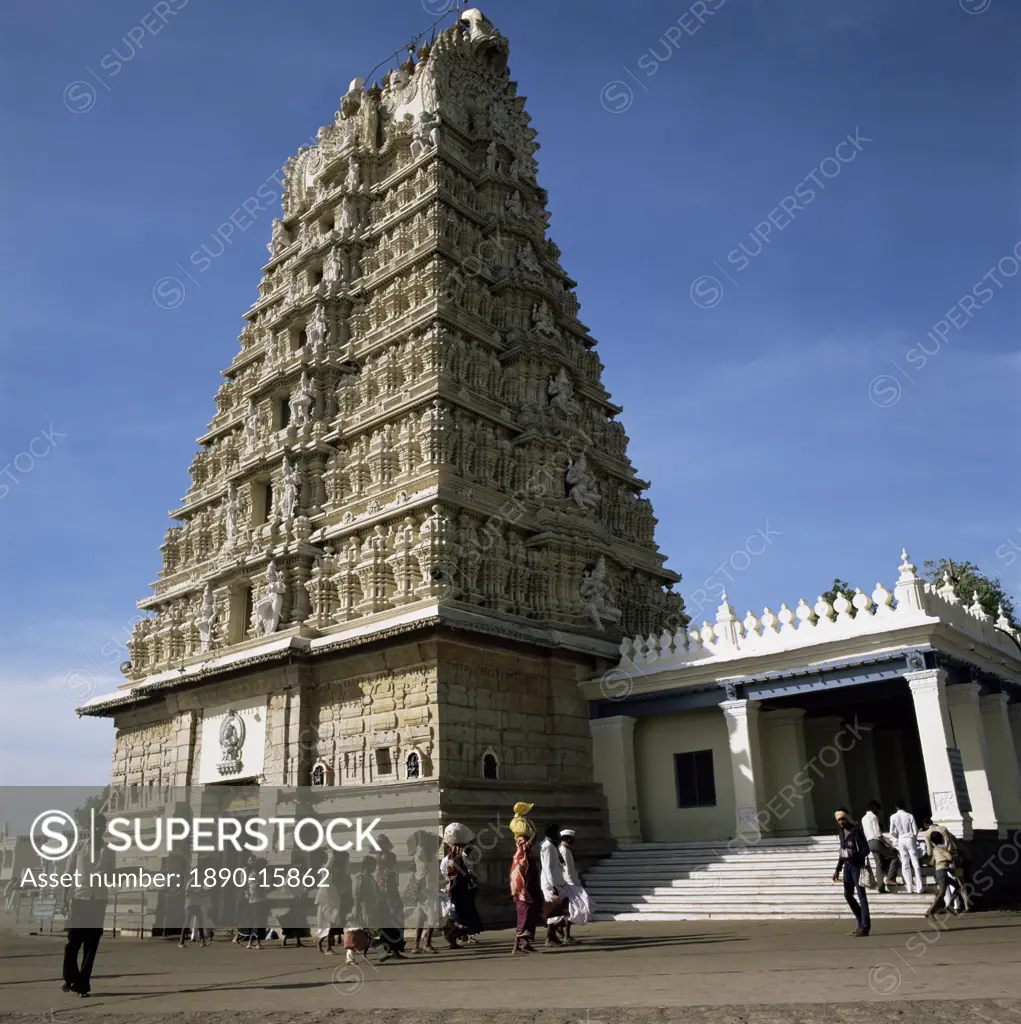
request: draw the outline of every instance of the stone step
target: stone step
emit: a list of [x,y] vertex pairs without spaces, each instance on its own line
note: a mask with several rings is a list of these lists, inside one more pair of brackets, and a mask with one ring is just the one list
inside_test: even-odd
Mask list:
[[[765,839],[756,844],[728,849],[726,843],[640,844],[624,846],[586,872],[584,882],[596,907],[596,919],[634,921],[644,920],[831,919],[849,915],[841,886],[830,879],[837,862],[837,844],[834,836]],[[886,895],[871,891],[870,907],[877,916],[916,918],[923,915],[933,893],[907,894],[899,887]],[[923,869],[925,881],[932,882],[932,871]]]

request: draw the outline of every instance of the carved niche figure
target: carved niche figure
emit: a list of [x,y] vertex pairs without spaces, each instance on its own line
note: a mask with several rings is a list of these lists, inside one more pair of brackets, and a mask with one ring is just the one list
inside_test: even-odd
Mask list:
[[410,150],[410,155],[413,160],[417,159],[426,152],[437,147],[438,143],[440,122],[438,114],[424,109],[419,115],[412,131],[412,140]]
[[229,549],[233,547],[238,534],[240,509],[237,491],[235,483],[231,481],[228,486],[227,499],[225,509],[225,519],[224,523],[226,536],[225,548]]
[[297,275],[295,275],[290,278],[288,286],[287,299],[287,303],[293,303],[298,300],[300,293],[299,283]]
[[326,281],[341,281],[343,278],[343,264],[341,256],[339,252],[334,250],[331,254],[325,268],[324,277]]
[[325,351],[328,333],[328,326],[324,309],[322,305],[317,305],[312,318],[306,326],[306,333],[311,352],[315,355],[320,355]]
[[349,235],[355,230],[356,224],[356,215],[354,203],[349,196],[345,196],[342,200],[339,209],[339,214],[337,224],[337,229],[342,237]]
[[259,440],[260,420],[258,409],[254,399],[249,399],[248,409],[245,417],[244,426],[245,450],[249,453],[253,452]]
[[550,407],[559,414],[567,418],[580,417],[582,410],[580,404],[574,396],[571,381],[565,369],[562,367],[555,377],[551,376],[548,385],[548,395],[550,402]]
[[289,404],[291,419],[291,423],[296,429],[301,430],[307,427],[311,421],[311,410],[314,398],[312,388],[307,373],[303,372],[297,389],[290,399]]
[[515,191],[506,197],[505,202],[505,209],[514,216],[522,216],[524,212],[524,206],[520,192]]
[[291,241],[290,235],[283,223],[282,219],[277,218],[272,221],[272,231],[271,240],[267,245],[270,255],[275,257],[277,254],[289,245]]
[[588,469],[586,456],[582,452],[576,460],[568,460],[565,476],[565,481],[569,496],[583,512],[587,512],[596,508],[600,501],[600,494],[597,482],[593,474]]
[[545,300],[533,305],[531,319],[533,328],[538,332],[555,336],[559,336],[549,307]]
[[356,191],[360,188],[361,180],[360,166],[357,157],[352,156],[349,162],[345,182],[345,188],[349,191]]
[[244,721],[235,710],[229,709],[221,725],[219,732],[219,738],[222,759],[217,765],[217,771],[223,776],[239,774],[243,766],[241,758],[243,749],[246,731]]
[[542,269],[536,258],[532,245],[526,242],[519,246],[516,256],[518,267],[526,272],[538,275],[542,275]]
[[282,465],[282,479],[278,509],[278,518],[283,521],[290,521],[294,516],[298,500],[299,480],[297,468],[293,466],[285,454]]
[[273,561],[268,564],[266,585],[262,594],[255,603],[253,610],[253,628],[256,636],[262,636],[271,634],[277,631],[282,610],[285,586]]
[[212,584],[207,583],[200,608],[194,619],[195,626],[199,633],[202,653],[210,650],[217,613],[213,596]]
[[603,631],[606,627],[604,620],[609,624],[620,623],[623,612],[613,604],[609,586],[606,579],[607,571],[604,557],[600,556],[595,566],[584,570],[579,587],[579,592],[585,610],[597,629]]
[[495,173],[498,168],[498,149],[496,141],[494,140],[489,143],[486,151],[485,166],[488,171]]

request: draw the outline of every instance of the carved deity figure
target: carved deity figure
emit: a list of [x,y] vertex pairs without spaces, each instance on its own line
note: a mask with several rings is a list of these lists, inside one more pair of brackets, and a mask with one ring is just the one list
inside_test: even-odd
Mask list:
[[276,567],[275,563],[271,561],[267,569],[267,579],[265,588],[262,594],[255,603],[253,610],[253,626],[256,636],[262,636],[274,633],[278,627],[283,605],[285,586]]
[[582,452],[576,460],[568,460],[565,478],[569,496],[581,510],[586,512],[592,510],[599,504],[600,496],[598,485],[594,476],[588,469],[586,456]]
[[343,279],[343,265],[340,253],[334,250],[331,254],[325,268],[324,277],[328,281],[339,281]]
[[357,157],[352,156],[349,162],[345,182],[345,186],[346,190],[353,192],[360,188],[361,180],[360,166]]
[[291,239],[289,234],[281,219],[277,218],[272,221],[272,228],[271,241],[267,244],[267,248],[271,256],[275,256],[290,243]]
[[322,305],[317,305],[312,318],[306,326],[306,333],[311,352],[315,355],[320,355],[325,351],[328,332],[328,327],[325,312]]
[[307,373],[303,372],[297,389],[290,399],[289,404],[292,425],[299,430],[303,429],[308,426],[311,421],[311,410],[314,399],[312,388]]
[[254,399],[249,399],[248,409],[245,417],[244,428],[245,450],[249,453],[253,452],[259,440],[260,424],[259,412]]
[[353,202],[349,196],[345,196],[342,200],[339,209],[338,221],[336,226],[341,236],[346,236],[353,232],[356,226],[356,220],[355,207]]
[[225,509],[225,518],[224,522],[226,537],[225,547],[228,549],[232,548],[236,540],[239,528],[239,521],[240,509],[237,491],[235,483],[231,481],[228,486],[228,491]]
[[584,571],[579,587],[579,593],[586,613],[598,630],[605,630],[607,624],[619,623],[622,618],[622,612],[613,603],[606,577],[607,571],[604,557],[600,556],[595,566]]
[[297,468],[291,464],[288,458],[284,456],[282,467],[282,479],[278,509],[278,518],[283,521],[290,521],[294,516],[298,500],[299,482]]
[[424,109],[419,115],[412,131],[412,138],[410,153],[412,160],[416,159],[426,152],[437,147],[438,143],[440,120],[438,114]]
[[524,212],[524,206],[520,192],[515,191],[506,197],[505,202],[505,209],[514,216],[522,216]]
[[519,246],[516,256],[518,267],[526,272],[541,276],[542,270],[538,262],[532,246],[526,242]]
[[487,147],[485,162],[486,169],[491,172],[496,173],[498,166],[498,149],[496,141],[492,140]]
[[582,411],[580,404],[574,396],[571,381],[565,369],[562,367],[555,377],[551,376],[548,385],[548,395],[550,402],[550,407],[559,414],[568,418],[575,418],[580,416]]
[[195,626],[199,633],[202,653],[208,652],[210,648],[217,614],[214,601],[212,585],[207,583],[200,608],[194,619]]
[[541,303],[533,304],[531,319],[533,328],[541,333],[556,335],[557,331],[548,305],[544,299]]

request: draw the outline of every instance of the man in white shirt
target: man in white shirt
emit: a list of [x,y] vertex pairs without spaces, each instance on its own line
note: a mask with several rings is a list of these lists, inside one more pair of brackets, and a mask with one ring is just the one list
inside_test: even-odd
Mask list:
[[[895,805],[896,813],[890,818],[890,833],[897,846],[906,890],[909,894],[916,891],[920,893],[924,891],[920,865],[917,841],[918,828],[914,817],[905,809],[903,800],[898,800]],[[912,877],[914,878],[916,889],[912,889]]]
[[568,900],[568,911],[565,920],[565,932],[564,941],[571,945],[580,941],[571,934],[572,924],[585,924],[592,914],[588,894],[582,886],[575,864],[572,850],[576,832],[572,829],[561,829],[559,851],[565,883],[562,893]]
[[[559,825],[549,824],[545,831],[545,837],[540,847],[541,885],[547,910],[552,909],[552,913],[546,917],[547,931],[546,945],[563,945],[557,933],[558,928],[565,920],[566,906],[567,902],[564,890],[565,882],[558,851],[559,833]],[[557,904],[550,909],[550,903]]]
[[882,807],[876,800],[869,803],[869,808],[860,821],[866,837],[875,868],[875,875],[877,882],[877,891],[884,894],[888,891],[887,884],[895,883],[898,860],[897,856],[883,838],[879,815]]

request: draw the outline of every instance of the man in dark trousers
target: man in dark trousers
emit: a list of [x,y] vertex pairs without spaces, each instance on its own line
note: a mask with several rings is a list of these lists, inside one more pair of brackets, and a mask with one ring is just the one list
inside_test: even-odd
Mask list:
[[[90,995],[92,973],[99,944],[103,934],[108,895],[108,890],[104,879],[91,877],[94,873],[107,874],[115,870],[115,859],[112,851],[102,845],[106,824],[105,816],[98,812],[94,816],[95,857],[93,861],[90,836],[87,832],[77,846],[71,867],[79,873],[80,884],[75,888],[70,904],[67,941],[63,959],[63,991],[86,997]],[[79,966],[79,952],[82,960]]]
[[834,815],[840,831],[840,857],[832,877],[837,883],[842,873],[845,899],[855,917],[857,926],[851,934],[856,937],[869,936],[871,924],[867,896],[861,881],[861,873],[869,854],[869,848],[862,826],[852,820],[846,808],[840,808]]

